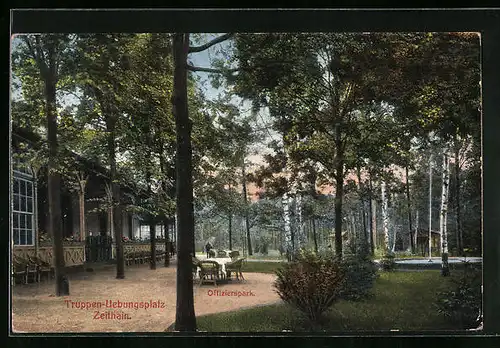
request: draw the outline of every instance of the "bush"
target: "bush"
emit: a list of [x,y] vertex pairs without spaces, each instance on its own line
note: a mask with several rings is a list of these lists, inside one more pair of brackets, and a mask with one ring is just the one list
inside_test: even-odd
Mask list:
[[450,280],[454,288],[450,290],[437,293],[437,299],[436,304],[438,312],[445,316],[450,322],[459,328],[466,329],[476,327],[478,324],[477,320],[482,306],[481,279],[481,272],[474,269],[465,268],[463,272],[458,276],[454,277]]
[[340,297],[345,300],[356,301],[368,298],[372,296],[372,292],[371,291],[374,285],[374,282],[378,275],[377,272],[377,266],[368,256],[346,255],[340,264],[343,271],[344,277],[341,288]]
[[387,271],[391,271],[395,270],[396,266],[395,257],[393,254],[388,254],[384,256],[380,262],[380,267],[381,265],[382,270]]
[[341,286],[344,276],[340,267],[333,259],[319,256],[311,252],[303,252],[298,255],[295,261],[286,264],[276,272],[277,276],[274,286],[281,299],[302,311],[313,323],[319,322],[322,314],[338,300]]

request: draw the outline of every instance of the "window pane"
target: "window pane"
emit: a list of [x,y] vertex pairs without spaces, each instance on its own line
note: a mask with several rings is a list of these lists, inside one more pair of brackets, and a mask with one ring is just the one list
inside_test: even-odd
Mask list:
[[27,212],[33,212],[33,200],[30,196],[28,199],[27,197]]
[[14,229],[13,234],[14,245],[19,245],[19,231],[18,229]]
[[22,229],[26,228],[26,215],[22,214],[20,214],[20,228]]
[[32,239],[33,234],[31,230],[27,230],[26,237],[26,244],[28,245],[32,245],[33,243],[33,237]]
[[27,182],[27,191],[26,195],[29,197],[32,197],[33,195],[33,183],[29,182]]
[[19,193],[19,179],[14,179],[13,192],[14,193]]
[[19,214],[17,213],[13,213],[13,228],[19,228]]
[[19,195],[13,195],[14,207],[12,208],[16,211],[19,211],[20,210],[19,203]]
[[20,199],[20,211],[26,212],[27,211],[26,206],[27,205],[26,198],[25,196],[21,196]]
[[29,230],[33,229],[32,228],[32,216],[26,216],[26,228]]
[[22,195],[26,195],[26,182],[24,180],[20,180],[20,194]]
[[26,245],[26,234],[25,230],[21,230],[20,233],[20,239],[19,244],[22,245]]

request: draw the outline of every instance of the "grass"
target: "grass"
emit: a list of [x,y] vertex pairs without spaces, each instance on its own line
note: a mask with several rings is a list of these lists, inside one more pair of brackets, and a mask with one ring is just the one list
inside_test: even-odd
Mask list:
[[275,273],[275,271],[279,268],[280,268],[283,263],[277,262],[246,262],[243,264],[242,271],[244,272],[248,272],[269,273]]
[[284,330],[289,330],[297,332],[304,331],[381,331],[395,329],[412,331],[437,330],[452,330],[453,328],[436,310],[434,306],[437,292],[446,288],[449,283],[449,278],[443,279],[438,271],[424,271],[420,272],[394,272],[382,273],[375,283],[373,299],[357,302],[340,301],[325,313],[324,320],[320,326],[312,328],[303,314],[287,304],[268,305],[244,310],[216,314],[199,317],[197,321],[199,330],[215,332],[280,332]]
[[255,254],[251,256],[247,256],[248,259],[265,260],[286,260],[286,257],[284,257],[277,255],[269,255]]

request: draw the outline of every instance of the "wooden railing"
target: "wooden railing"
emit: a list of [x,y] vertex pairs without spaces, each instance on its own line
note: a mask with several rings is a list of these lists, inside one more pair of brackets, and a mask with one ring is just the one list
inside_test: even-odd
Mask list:
[[[73,243],[70,245],[64,245],[64,257],[66,266],[72,266],[83,265],[85,262],[85,245],[82,243]],[[149,241],[144,243],[123,243],[125,255],[132,252],[142,251],[146,252],[150,252],[150,245]],[[26,259],[30,256],[35,256],[35,246],[14,246],[13,251],[14,256]],[[52,246],[40,246],[38,249],[38,258],[53,265],[54,265],[53,254],[53,250]],[[159,241],[156,245],[157,250],[165,251],[165,244]],[[115,257],[115,243],[112,246],[112,253],[114,259]]]
[[[124,251],[124,255],[127,255],[128,253],[135,252],[143,251],[144,252],[149,252],[151,249],[151,245],[149,242],[141,243],[134,242],[130,243],[125,242],[123,243]],[[160,242],[156,242],[156,250],[158,250],[165,251],[165,243]],[[114,260],[116,253],[116,246],[113,242],[112,249],[112,257]]]
[[[64,258],[66,266],[74,266],[81,265],[85,263],[85,247],[83,243],[81,244],[74,243],[71,245],[65,245],[63,251],[64,249]],[[26,259],[30,256],[35,256],[35,246],[14,246],[13,251],[13,255],[22,258]],[[38,250],[38,258],[53,265],[54,265],[53,252],[53,248],[50,246],[40,246]]]

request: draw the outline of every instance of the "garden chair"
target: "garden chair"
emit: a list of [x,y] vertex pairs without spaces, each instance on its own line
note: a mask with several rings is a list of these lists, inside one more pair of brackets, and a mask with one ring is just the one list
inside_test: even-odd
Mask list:
[[200,277],[200,281],[199,286],[201,286],[204,281],[207,282],[213,282],[216,287],[217,285],[217,279],[219,278],[220,272],[219,264],[217,262],[208,260],[204,260],[199,263],[198,266],[200,269],[199,275]]
[[142,253],[143,252],[136,252],[136,263],[141,264],[145,263],[144,262],[144,257]]
[[135,257],[135,253],[131,251],[129,253],[128,251],[127,257],[129,265],[130,265],[136,262]]
[[222,250],[218,250],[217,255],[218,258],[223,258],[227,257],[227,255],[226,251]]
[[39,277],[38,276],[38,269],[37,265],[21,257],[18,257],[14,256],[14,261],[18,263],[22,267],[24,267],[26,273],[25,278],[25,283],[27,284],[29,280],[29,276],[32,275],[35,282],[36,281],[37,281]]
[[192,256],[192,265],[193,279],[197,277],[196,276],[198,273],[198,268],[201,261],[197,258],[194,256]]
[[51,278],[55,277],[54,271],[55,271],[51,264],[47,262],[42,260],[36,256],[30,257],[32,256],[28,256],[28,258],[29,262],[36,265],[38,270],[38,279],[39,283],[41,281],[41,277],[43,273],[47,273],[47,280],[48,282]]
[[236,279],[239,280],[240,278],[245,281],[245,279],[242,273],[242,267],[244,259],[245,258],[239,258],[225,265],[225,266],[227,277],[230,278],[231,276],[231,272],[234,272],[236,275]]
[[134,264],[138,264],[143,263],[143,259],[141,254],[140,253],[136,251],[137,252],[134,252],[133,256],[134,260]]
[[130,265],[131,264],[133,260],[132,255],[130,252],[128,252],[124,254],[125,262],[126,265]]
[[164,251],[160,250],[156,250],[156,261],[158,262],[162,260],[164,256]]
[[23,283],[27,284],[28,283],[27,274],[27,265],[22,263],[15,257],[13,258],[12,267],[12,272],[13,284],[17,283],[16,282],[16,277],[18,276],[22,276]]
[[149,252],[142,252],[142,256],[143,256],[144,263],[149,263],[149,262],[151,258],[151,256]]

